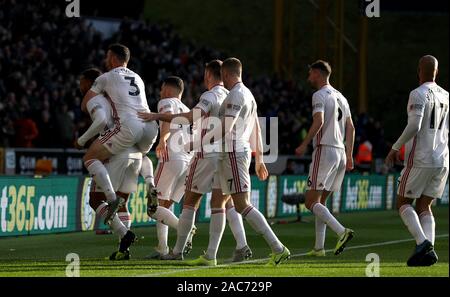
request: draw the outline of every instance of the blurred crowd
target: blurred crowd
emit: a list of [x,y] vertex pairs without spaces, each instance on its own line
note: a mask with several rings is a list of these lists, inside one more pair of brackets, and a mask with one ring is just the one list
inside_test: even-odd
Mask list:
[[[0,0],[0,147],[61,147],[68,148],[73,147],[74,140],[85,131],[90,123],[90,119],[80,110],[81,95],[78,90],[79,74],[88,67],[95,66],[102,68],[105,50],[109,44],[119,42],[129,46],[132,56],[129,68],[140,74],[146,84],[146,94],[151,110],[156,110],[161,80],[170,74],[180,76],[186,83],[183,101],[188,107],[193,107],[203,90],[203,69],[205,62],[215,58],[226,58],[226,54],[181,39],[170,25],[156,25],[141,21],[133,21],[123,20],[118,31],[107,39],[87,21],[81,18],[66,18],[63,9],[47,1],[28,1]],[[303,88],[304,82],[286,81],[267,76],[256,77],[244,72],[244,81],[253,93],[258,104],[259,116],[278,117],[279,130],[279,153],[292,154],[306,134],[311,122],[311,91]],[[360,144],[371,142],[373,155],[383,155],[386,148],[383,129],[380,123],[366,114],[354,117],[357,134],[355,152]]]

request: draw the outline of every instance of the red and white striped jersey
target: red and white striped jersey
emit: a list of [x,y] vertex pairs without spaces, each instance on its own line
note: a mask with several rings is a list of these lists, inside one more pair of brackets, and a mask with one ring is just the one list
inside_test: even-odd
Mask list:
[[220,108],[224,100],[227,96],[229,92],[223,85],[218,85],[203,93],[200,98],[198,104],[193,108],[198,108],[202,110],[206,115],[201,122],[201,143],[202,145],[199,152],[196,153],[199,158],[205,158],[217,156],[222,150],[222,140],[214,141],[213,143],[203,144],[203,138],[205,134],[213,130],[213,129],[216,124],[221,124],[219,117]]
[[407,108],[408,116],[416,115],[422,117],[420,129],[416,135],[405,144],[405,158],[404,165],[408,167],[424,167],[428,168],[449,167],[449,150],[448,145],[449,123],[449,93],[434,82],[426,82],[411,92],[409,98]]
[[323,125],[313,140],[314,149],[317,145],[323,145],[332,146],[338,148],[345,149],[344,139],[345,137],[345,127],[347,118],[352,116],[347,99],[338,91],[330,85],[326,85],[314,93],[312,99],[312,103],[313,115],[318,112],[322,112],[324,115],[324,120]]
[[[186,124],[186,125],[170,123],[170,135],[167,140],[166,153],[160,159],[161,162],[166,162],[172,160],[183,160],[189,162],[193,154],[186,152],[184,145],[190,141],[190,124]],[[176,98],[167,98],[159,100],[157,108],[158,108],[158,113],[169,113],[173,114],[184,113],[191,111],[187,106],[182,103],[180,99]]]

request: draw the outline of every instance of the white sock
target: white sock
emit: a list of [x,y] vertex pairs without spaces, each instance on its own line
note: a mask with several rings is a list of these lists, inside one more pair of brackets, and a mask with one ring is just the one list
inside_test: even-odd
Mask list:
[[147,155],[143,155],[142,160],[142,164],[140,174],[144,179],[148,189],[148,186],[150,186],[154,187],[154,181],[153,166],[152,162]]
[[173,213],[171,210],[161,206],[158,206],[156,211],[152,216],[152,218],[172,228],[177,229],[179,220]]
[[257,209],[250,205],[246,207],[242,213],[242,216],[247,220],[250,225],[257,233],[262,235],[274,253],[279,253],[283,251],[283,246],[276,236],[273,231],[270,227],[265,218]]
[[326,233],[326,229],[327,225],[317,216],[315,216],[315,232],[316,234],[315,245],[314,249],[316,250],[320,250],[324,249],[325,239]]
[[399,210],[400,216],[407,227],[409,231],[416,241],[417,245],[418,245],[422,243],[427,239],[421,226],[419,220],[418,216],[416,212],[412,206],[408,204],[409,205],[405,205],[401,206]]
[[225,228],[226,217],[225,213],[225,209],[219,208],[211,208],[211,215],[209,233],[209,242],[206,254],[206,257],[211,260],[216,259],[217,255],[218,248]]
[[104,193],[106,197],[108,202],[114,201],[116,199],[116,195],[111,182],[108,172],[103,163],[96,159],[92,159],[85,162],[85,166],[91,175],[98,186],[100,186]]
[[166,254],[169,252],[168,241],[168,231],[169,227],[166,225],[160,222],[157,222],[156,226],[157,230],[158,244],[158,251],[162,254]]
[[102,202],[97,208],[95,211],[96,212],[96,216],[102,219],[104,219],[108,209],[108,204],[104,202]]
[[131,225],[130,214],[129,212],[119,212],[117,213],[121,222],[129,229],[130,229]]
[[[118,235],[120,239],[127,233],[128,229],[120,220],[117,214],[116,214],[111,223],[110,226],[114,233]],[[103,219],[105,218],[108,208],[108,204],[103,202],[103,203],[98,206],[96,210],[96,215]]]
[[424,211],[426,212],[422,212],[419,216],[420,223],[425,234],[428,240],[434,245],[435,239],[435,222],[433,214],[429,211]]
[[319,203],[317,203],[312,207],[312,212],[328,226],[339,236],[341,236],[345,231],[345,229],[336,219],[330,212],[327,207]]
[[235,210],[235,206],[227,209],[226,214],[229,226],[233,234],[236,241],[236,250],[241,249],[247,245],[245,230],[244,228],[242,216]]
[[180,216],[177,231],[177,240],[175,246],[173,250],[174,254],[181,254],[183,251],[187,241],[189,234],[190,233],[195,221],[195,216],[196,210],[192,207],[184,207]]

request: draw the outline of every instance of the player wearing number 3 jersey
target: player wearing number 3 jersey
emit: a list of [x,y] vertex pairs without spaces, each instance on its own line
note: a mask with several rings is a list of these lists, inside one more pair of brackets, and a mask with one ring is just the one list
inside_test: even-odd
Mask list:
[[313,123],[304,141],[296,150],[297,155],[303,155],[312,139],[314,149],[308,177],[308,189],[306,193],[306,207],[314,213],[316,222],[316,241],[314,249],[308,254],[312,256],[321,256],[325,255],[324,247],[326,226],[330,227],[339,237],[334,253],[336,256],[344,250],[346,244],[353,236],[353,231],[342,226],[330,212],[325,205],[330,194],[340,189],[346,170],[354,169],[352,155],[354,139],[354,128],[348,103],[345,97],[328,83],[331,72],[331,67],[327,62],[319,60],[310,65],[308,81],[317,90],[312,96]]
[[124,202],[123,199],[117,199],[108,173],[102,162],[114,155],[118,154],[135,145],[144,153],[148,152],[155,139],[158,132],[157,124],[154,122],[144,123],[137,116],[137,112],[149,112],[145,91],[145,87],[143,82],[139,75],[127,68],[127,65],[130,58],[130,51],[125,45],[115,44],[108,48],[106,59],[106,65],[109,71],[98,77],[91,88],[84,97],[81,106],[83,111],[86,111],[86,105],[91,99],[100,94],[106,93],[111,100],[111,104],[115,117],[115,123],[114,127],[103,133],[94,142],[90,147],[83,158],[86,168],[92,176],[97,184],[103,189],[109,205],[106,217],[104,222],[108,225],[120,206]]

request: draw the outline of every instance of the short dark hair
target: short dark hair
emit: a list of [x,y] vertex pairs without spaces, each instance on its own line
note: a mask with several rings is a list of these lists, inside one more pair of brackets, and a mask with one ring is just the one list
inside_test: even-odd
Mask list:
[[183,81],[180,77],[174,76],[169,76],[163,80],[163,84],[173,87],[179,90],[180,94],[182,94],[184,90],[184,85]]
[[332,70],[330,64],[327,62],[322,60],[318,60],[316,61],[310,65],[309,66],[310,69],[316,69],[320,71],[327,76],[329,76],[332,72]]
[[102,73],[98,68],[88,68],[82,72],[81,76],[86,79],[93,83]]
[[215,79],[221,80],[221,69],[223,62],[220,60],[216,59],[206,63],[205,68],[207,70],[211,73]]
[[129,48],[124,45],[117,43],[118,44],[113,44],[108,47],[108,51],[109,49],[121,62],[128,63],[128,62],[130,58],[130,52]]
[[222,68],[228,72],[232,73],[238,76],[241,76],[242,72],[242,64],[240,60],[236,58],[232,57],[231,58],[227,58],[224,62],[223,61]]

